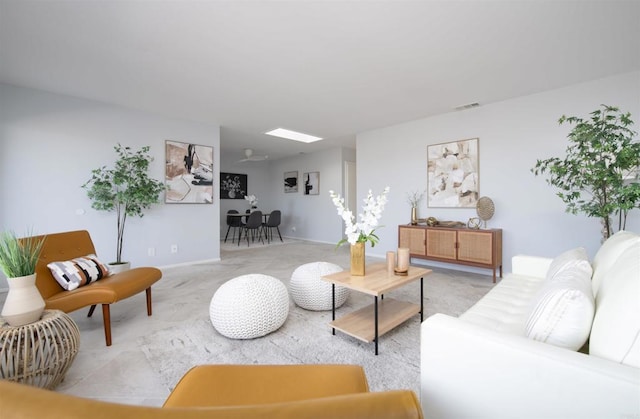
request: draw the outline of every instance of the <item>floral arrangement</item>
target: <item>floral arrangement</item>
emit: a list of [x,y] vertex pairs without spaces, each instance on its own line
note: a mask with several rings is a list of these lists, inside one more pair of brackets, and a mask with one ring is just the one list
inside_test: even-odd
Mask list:
[[244,199],[248,201],[252,209],[253,208],[257,208],[257,204],[258,200],[256,196],[254,195],[246,195],[245,197],[244,195]]
[[352,246],[359,242],[370,242],[372,247],[380,240],[374,231],[379,227],[379,222],[387,200],[387,195],[390,189],[387,185],[381,195],[374,197],[370,189],[364,203],[363,213],[359,214],[360,222],[355,222],[355,216],[349,209],[344,206],[344,199],[338,194],[337,196],[332,189],[329,193],[337,209],[338,213],[345,222],[345,233],[347,237],[338,242],[338,247],[348,241]]
[[416,190],[410,193],[407,193],[407,200],[411,207],[418,207],[418,205],[422,199],[426,191],[424,190],[420,192]]

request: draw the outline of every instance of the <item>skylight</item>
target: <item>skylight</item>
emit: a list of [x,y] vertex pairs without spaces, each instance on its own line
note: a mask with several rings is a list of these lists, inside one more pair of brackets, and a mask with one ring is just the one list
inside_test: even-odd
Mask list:
[[279,137],[297,141],[307,143],[311,143],[317,141],[324,139],[323,138],[301,133],[294,131],[281,128],[279,128],[266,132],[265,134]]

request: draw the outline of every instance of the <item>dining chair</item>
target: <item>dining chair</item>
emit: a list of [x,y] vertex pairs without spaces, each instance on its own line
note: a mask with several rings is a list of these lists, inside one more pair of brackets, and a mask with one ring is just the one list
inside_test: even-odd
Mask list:
[[282,243],[283,240],[279,229],[279,225],[281,224],[281,210],[273,210],[270,214],[267,220],[263,225],[263,227],[265,230],[265,235],[267,236],[267,240],[269,243],[272,239],[273,233],[273,229],[276,229]]
[[[257,210],[250,213],[247,219],[246,223],[241,231],[244,231],[247,240],[247,244],[249,247],[249,230],[252,230],[252,239],[254,242],[257,234],[264,245],[264,242],[261,231],[263,222],[262,223],[263,216],[261,210]],[[237,245],[239,246],[240,242],[240,237]]]
[[228,228],[224,241],[226,243],[230,229],[233,228],[232,243],[234,242],[236,229],[237,228],[241,229],[244,225],[241,217],[234,216],[230,216],[230,214],[240,214],[237,210],[232,209],[227,211],[226,221]]

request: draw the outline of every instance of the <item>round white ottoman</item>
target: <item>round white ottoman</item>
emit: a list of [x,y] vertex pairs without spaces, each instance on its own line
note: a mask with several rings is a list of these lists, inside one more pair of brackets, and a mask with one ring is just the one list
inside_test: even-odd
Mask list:
[[249,274],[234,278],[226,282],[215,292],[210,304],[210,319],[215,329],[224,336],[234,339],[251,339],[266,335],[278,329],[284,324],[289,312],[289,296],[286,286],[279,280],[273,277],[261,274]]
[[[321,277],[327,275],[343,271],[341,267],[335,264],[327,262],[314,262],[299,266],[293,273],[289,285],[291,294],[295,303],[302,308],[315,311],[332,310],[332,284],[322,280]],[[349,295],[349,289],[340,286],[336,286],[335,291],[335,307],[337,308],[344,304]]]

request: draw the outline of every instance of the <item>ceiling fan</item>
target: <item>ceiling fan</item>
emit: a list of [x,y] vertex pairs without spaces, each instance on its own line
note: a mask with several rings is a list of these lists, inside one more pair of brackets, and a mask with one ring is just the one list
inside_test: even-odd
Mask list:
[[257,161],[261,161],[266,160],[268,159],[268,155],[261,156],[255,155],[253,155],[253,149],[248,148],[244,149],[245,157],[245,158],[238,161],[238,162]]

